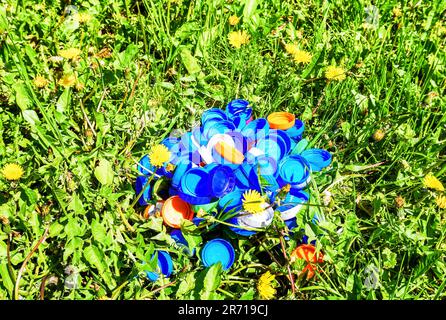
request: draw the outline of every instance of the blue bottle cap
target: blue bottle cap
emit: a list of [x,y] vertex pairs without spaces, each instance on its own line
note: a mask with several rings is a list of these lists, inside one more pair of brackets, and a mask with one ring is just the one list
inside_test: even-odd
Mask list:
[[214,166],[208,171],[211,178],[211,182],[212,196],[219,198],[231,192],[235,185],[235,176],[232,170],[229,166],[223,165]]
[[201,127],[197,127],[192,130],[192,134],[193,142],[201,146],[206,146],[208,142],[208,141],[202,133],[202,129]]
[[[138,200],[138,203],[143,206],[147,205],[151,198],[151,188],[150,183],[146,188],[141,196]],[[135,187],[136,195],[138,195],[142,191],[148,180],[149,179],[145,176],[139,176],[136,178]]]
[[249,106],[249,102],[245,100],[241,99],[234,99],[227,104],[226,109],[226,113],[233,116],[245,113],[247,109],[251,109],[252,110]]
[[301,155],[303,157],[307,160],[310,165],[312,171],[320,171],[324,168],[330,165],[332,158],[331,154],[327,151],[322,149],[318,149],[314,148],[315,149],[309,149],[302,152]]
[[[239,235],[247,237],[257,233],[258,232],[244,229],[238,227],[234,227],[230,226],[229,229],[233,232]],[[238,215],[227,220],[225,221],[227,222],[234,225],[239,225]]]
[[202,113],[201,121],[202,125],[208,121],[212,119],[223,120],[228,120],[228,118],[227,114],[223,110],[216,108],[212,108],[207,110]]
[[161,144],[165,145],[169,150],[173,145],[177,144],[180,140],[180,138],[176,137],[166,137],[166,138],[162,140]]
[[247,125],[247,121],[246,116],[242,116],[244,115],[240,116],[232,116],[232,121],[234,124],[237,130],[241,130]]
[[245,154],[248,150],[248,139],[240,132],[237,131],[227,132],[226,134],[231,137],[234,142],[234,147],[243,154]]
[[310,166],[308,162],[302,156],[298,155],[288,155],[281,160],[279,164],[279,172],[277,180],[281,187],[289,184],[293,187],[299,188],[301,189],[305,187],[310,177]]
[[272,137],[276,137],[276,139],[280,139],[286,147],[284,154],[286,155],[287,154],[292,150],[292,144],[294,141],[287,135],[285,131],[281,130],[272,130],[272,128],[269,132],[269,136]]
[[[168,277],[170,276],[173,270],[173,264],[172,260],[170,256],[166,251],[159,250],[157,251],[158,255],[158,268],[160,269],[161,273]],[[159,277],[159,273],[157,272],[150,272],[146,271],[146,275],[149,280],[152,281],[156,281]],[[152,259],[155,259],[155,253],[152,257]]]
[[201,258],[203,263],[206,268],[216,263],[221,262],[222,266],[223,266],[223,270],[227,270],[231,267],[234,262],[235,258],[235,253],[234,249],[231,244],[227,241],[221,238],[217,238],[207,242],[203,248],[201,252]]
[[188,161],[190,160],[186,158],[181,158],[177,164],[173,175],[171,184],[174,188],[178,189],[179,188],[181,179],[185,172],[191,168],[192,168],[192,162]]
[[285,156],[287,149],[287,147],[284,141],[276,136],[271,136],[273,137],[268,137],[264,139],[262,139],[256,142],[255,147],[266,155],[272,157],[278,162]]
[[186,157],[186,158],[195,165],[192,166],[199,166],[202,161],[203,160],[200,153],[200,150],[196,150],[196,151],[181,155],[183,156],[181,157]]
[[294,229],[298,226],[297,223],[297,219],[295,218],[291,218],[293,219],[289,219],[284,221],[287,226],[289,230],[293,230]]
[[244,127],[241,131],[241,133],[251,141],[255,141],[266,138],[268,135],[270,129],[268,121],[264,118],[259,118],[257,119],[252,121]]
[[195,205],[204,204],[212,202],[211,187],[211,179],[209,173],[204,169],[200,167],[195,167],[187,170],[181,178],[180,182],[180,186],[178,190],[178,195],[185,201],[191,204]]
[[278,172],[278,163],[275,158],[266,155],[262,155],[256,158],[256,164],[259,169],[261,175],[264,176],[273,176],[273,177],[277,176]]
[[240,165],[232,172],[234,172],[235,178],[235,188],[242,190],[246,190],[249,189],[250,186],[248,177],[245,174]]
[[182,147],[181,152],[183,154],[188,153],[192,153],[198,151],[199,146],[197,142],[194,139],[191,132],[190,131],[185,133],[181,136],[181,140],[180,142]]
[[169,162],[175,165],[180,161],[182,157],[181,153],[182,149],[181,151],[182,146],[180,142],[179,142],[169,147],[169,151],[171,152],[171,156],[170,157]]
[[229,193],[223,197],[219,200],[219,208],[224,209],[224,212],[228,212],[234,209],[237,211],[241,210],[242,206],[242,201],[244,190],[234,190],[233,192]]
[[171,197],[177,195],[178,195],[178,189],[174,187],[170,187],[169,190],[169,196]]
[[224,134],[231,131],[235,130],[235,125],[230,121],[224,120],[220,120],[222,121],[209,121],[202,127],[203,129],[203,135],[207,138],[205,139],[209,139],[216,134]]
[[[247,179],[248,183],[247,184],[247,189],[249,189],[256,190],[260,192],[261,190],[260,180],[257,173],[257,168],[255,165],[247,163],[243,163],[243,164],[239,166],[240,171],[244,174]],[[239,188],[242,189],[244,188]]]
[[149,156],[148,155],[144,155],[140,160],[137,166],[138,171],[142,174],[145,175],[150,175],[154,173],[156,173],[156,168],[151,165]]
[[295,119],[295,125],[289,129],[285,130],[286,134],[291,138],[299,138],[302,136],[305,127],[303,122],[301,120],[297,119]]
[[294,139],[290,139],[291,144],[290,147],[291,152],[290,150],[291,153],[293,151],[296,146],[299,140]]

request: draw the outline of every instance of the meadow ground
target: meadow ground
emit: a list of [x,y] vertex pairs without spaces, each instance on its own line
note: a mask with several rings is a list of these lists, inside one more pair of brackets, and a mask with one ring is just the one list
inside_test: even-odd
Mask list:
[[[274,299],[444,299],[446,295],[446,197],[441,182],[429,177],[430,173],[444,183],[446,134],[445,75],[446,1],[388,1],[312,0],[300,1],[260,0],[230,1],[142,0],[30,1],[0,0],[0,168],[0,299],[259,299],[258,278],[268,270],[273,276]],[[227,273],[216,267],[204,269],[199,261],[173,247],[160,218],[144,219],[141,206],[133,206],[137,161],[174,129],[184,131],[197,124],[204,109],[222,107],[237,97],[251,102],[256,117],[263,117],[274,111],[290,111],[306,123],[305,135],[312,146],[328,149],[333,155],[332,165],[315,177],[311,187],[313,200],[322,206],[310,206],[298,216],[310,240],[322,234],[316,245],[325,255],[314,278],[301,277],[302,264],[284,258],[276,230],[282,225],[276,220],[268,232],[245,238],[227,235],[239,245],[236,262]],[[175,275],[151,283],[137,273],[145,268],[137,262],[151,255],[155,248],[168,248],[175,260]],[[312,211],[326,218],[317,225],[311,224],[307,218]],[[293,237],[284,244],[287,258],[297,243]],[[205,233],[188,237],[197,244],[209,235]],[[287,275],[294,273],[294,291]],[[7,164],[20,164],[23,172]]]

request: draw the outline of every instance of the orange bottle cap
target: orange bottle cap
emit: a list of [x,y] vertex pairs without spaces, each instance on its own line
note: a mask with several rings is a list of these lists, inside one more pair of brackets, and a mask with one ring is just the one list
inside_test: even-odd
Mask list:
[[218,141],[215,146],[214,146],[217,153],[225,159],[230,162],[235,164],[239,164],[243,163],[245,157],[244,156],[241,152],[234,147],[230,145],[224,141]]
[[161,214],[165,223],[169,226],[173,228],[180,228],[183,219],[192,220],[194,214],[189,203],[188,203],[183,200],[178,196],[172,196],[165,201],[161,210]]
[[267,118],[269,124],[271,129],[275,129],[286,130],[292,128],[295,124],[295,115],[287,112],[275,112],[270,114]]

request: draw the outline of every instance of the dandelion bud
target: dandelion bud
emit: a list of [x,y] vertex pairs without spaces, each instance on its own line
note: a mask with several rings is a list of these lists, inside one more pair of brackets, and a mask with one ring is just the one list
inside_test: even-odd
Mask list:
[[384,138],[385,134],[381,129],[378,129],[373,135],[373,137],[372,135],[374,141],[378,142],[380,141]]
[[405,203],[405,201],[403,197],[399,195],[395,199],[395,204],[397,208],[401,208],[404,207]]

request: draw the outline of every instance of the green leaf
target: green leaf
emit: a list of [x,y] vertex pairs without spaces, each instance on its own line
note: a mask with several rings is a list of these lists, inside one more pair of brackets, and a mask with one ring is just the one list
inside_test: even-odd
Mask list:
[[95,219],[94,218],[91,224],[91,231],[94,239],[99,243],[105,243],[107,238],[106,231],[105,227],[99,222]]
[[188,48],[183,48],[180,53],[181,59],[189,74],[193,74],[198,73],[202,70],[196,58],[192,56],[191,52]]
[[25,186],[23,186],[23,190],[26,197],[26,199],[29,205],[33,205],[37,203],[38,197],[38,196],[37,192],[32,189],[29,188]]
[[28,109],[32,106],[32,101],[29,95],[28,91],[24,83],[19,83],[15,85],[16,97],[16,102],[22,111],[24,111]]
[[246,292],[242,294],[242,296],[238,299],[241,300],[253,300],[255,292],[253,288],[251,288]]
[[55,222],[50,226],[49,231],[49,237],[55,237],[59,235],[64,229],[64,226],[56,222]]
[[161,232],[163,229],[163,221],[162,217],[151,217],[148,222],[147,224],[148,228],[157,232]]
[[181,298],[183,296],[187,293],[191,291],[195,288],[196,281],[195,280],[195,272],[190,272],[188,273],[187,273],[186,277],[182,279],[176,292],[176,296],[177,298]]
[[245,3],[244,7],[243,14],[244,21],[248,21],[255,12],[256,9],[258,5],[259,4],[257,0],[246,0]]
[[72,217],[70,217],[68,222],[64,229],[66,234],[67,234],[68,238],[72,238],[76,236],[82,236],[84,232],[80,225],[78,223],[76,218]]
[[66,88],[62,94],[60,96],[56,104],[56,110],[61,113],[64,113],[67,109],[69,105],[70,101],[70,88]]
[[78,193],[73,193],[73,197],[68,206],[67,209],[72,210],[77,214],[81,215],[85,214],[85,210],[83,206],[82,202],[77,194]]
[[182,233],[185,239],[188,243],[189,250],[193,250],[194,248],[198,248],[202,242],[202,238],[195,224],[188,220],[184,220],[181,226]]
[[91,245],[85,248],[83,253],[85,258],[90,265],[94,267],[98,270],[100,274],[104,273],[107,269],[107,266],[105,262],[105,257],[102,251],[97,247],[93,245]]
[[116,283],[112,276],[112,274],[105,259],[105,255],[101,249],[93,245],[84,248],[84,256],[89,264],[97,269],[100,275],[110,289],[116,288]]
[[203,287],[201,291],[200,292],[200,298],[203,300],[207,300],[211,298],[212,297],[212,293],[219,287],[221,279],[220,277],[222,272],[222,266],[220,262],[218,262],[210,267],[206,272],[203,282]]
[[1,283],[9,292],[10,297],[12,297],[12,293],[14,288],[14,285],[9,273],[6,261],[5,263],[0,264],[0,275],[2,280]]
[[125,51],[121,52],[116,55],[117,58],[114,63],[115,68],[120,69],[124,69],[129,68],[134,61],[137,54],[139,50],[137,46],[135,44],[132,44],[128,45]]
[[83,247],[84,241],[79,237],[73,237],[73,238],[69,240],[66,244],[64,248],[65,249],[63,255],[63,261],[67,261],[68,257],[74,253],[75,252],[81,252]]
[[40,120],[37,114],[34,110],[24,110],[23,109],[22,114],[25,120],[26,121],[30,124],[33,129],[34,129],[36,125],[40,124]]
[[354,287],[355,281],[355,272],[354,272],[350,274],[347,279],[346,286],[346,291],[351,292],[352,292]]
[[112,165],[108,160],[104,159],[100,159],[99,164],[95,169],[94,172],[95,177],[96,177],[101,184],[106,185],[110,184],[113,182],[114,172],[112,166]]
[[397,263],[397,254],[393,252],[388,248],[385,248],[382,253],[383,255],[383,261],[384,259],[383,267],[386,269],[391,269],[395,267]]

